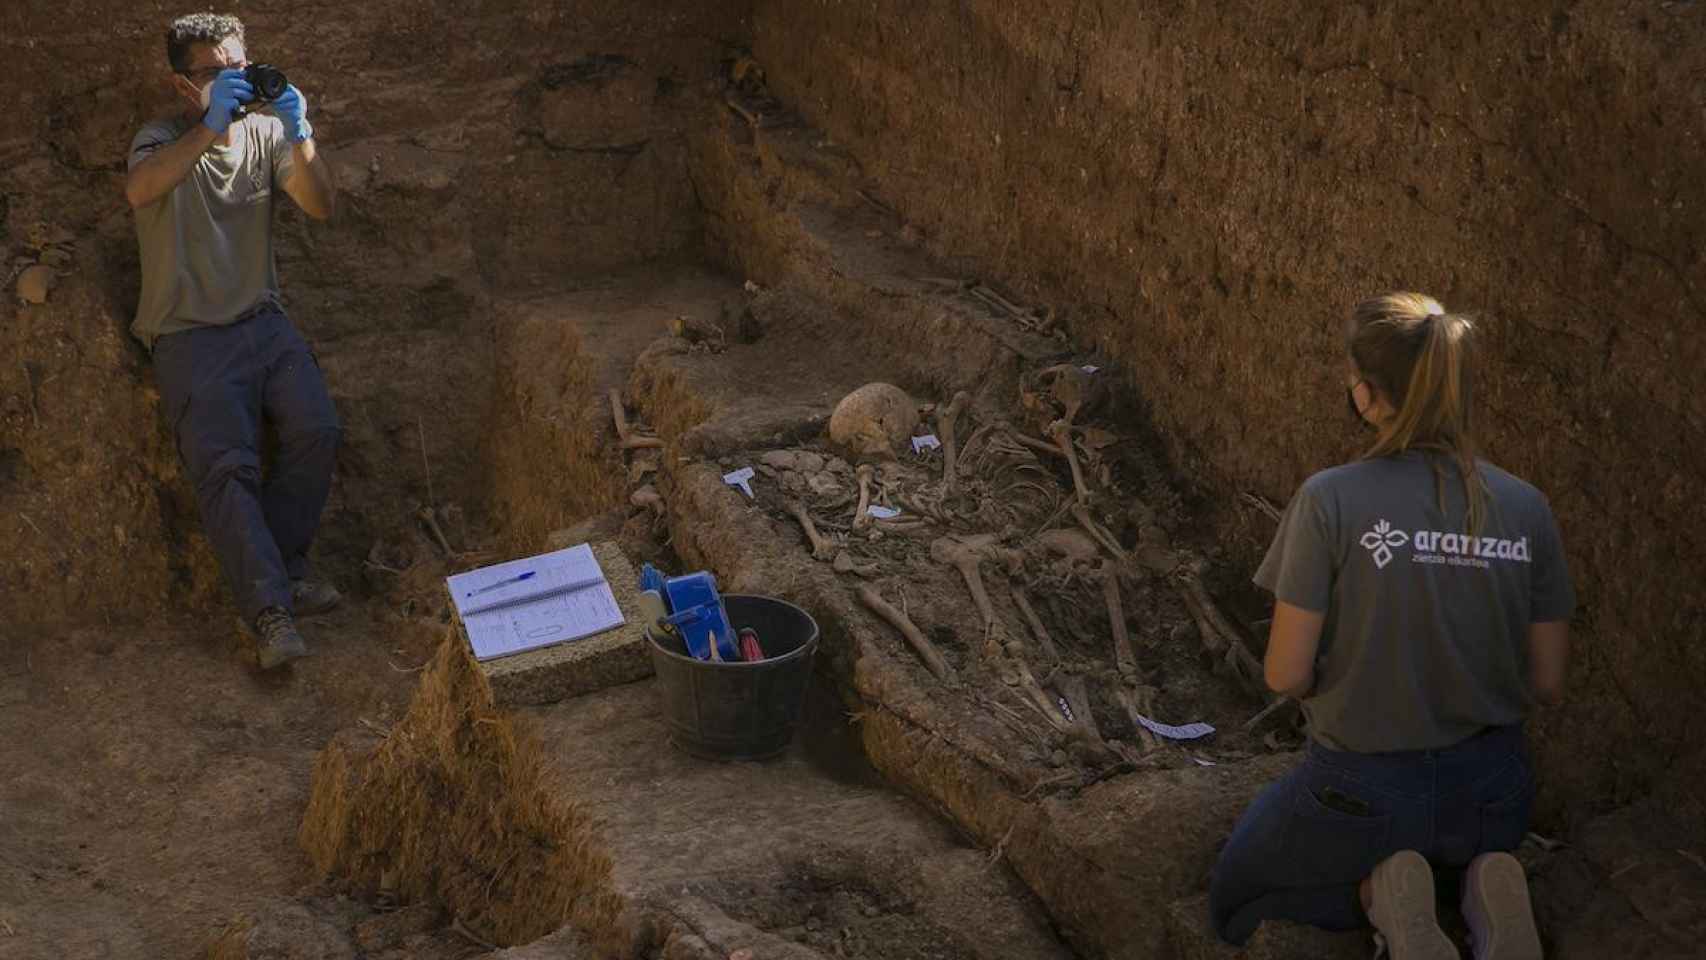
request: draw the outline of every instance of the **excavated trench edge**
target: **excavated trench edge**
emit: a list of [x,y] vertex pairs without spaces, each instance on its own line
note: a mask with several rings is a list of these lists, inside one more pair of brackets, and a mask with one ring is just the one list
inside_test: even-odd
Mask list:
[[[613,886],[610,856],[596,835],[596,824],[568,798],[550,791],[538,742],[493,703],[491,691],[453,632],[424,676],[406,716],[382,739],[360,730],[341,734],[317,760],[301,840],[318,870],[356,889],[443,902],[466,925],[502,945],[529,943],[570,924],[593,940],[602,954],[640,957],[668,941],[690,950],[697,933],[687,923],[624,897]],[[1067,942],[1093,956],[1117,951],[1108,930],[1128,920],[1117,903],[1098,903],[1098,891],[1121,879],[1081,859],[1074,842],[1043,804],[1022,798],[1002,773],[931,732],[919,716],[930,714],[929,698],[908,690],[898,711],[871,694],[872,677],[859,675],[859,656],[831,660],[842,693],[865,707],[858,737],[866,756],[892,787],[919,796],[984,845],[1003,854],[1042,902]],[[733,590],[779,573],[695,536],[724,488],[703,462],[667,471],[673,545],[684,561],[713,569]],[[630,390],[669,445],[667,463],[711,420],[712,405],[685,383],[641,363]],[[743,218],[744,230],[784,234],[801,230],[798,219],[784,215],[786,199],[752,181],[751,169],[775,171],[776,159],[743,167],[729,151],[743,149],[724,141],[706,159],[730,165],[726,182],[736,202],[758,203],[763,215]],[[775,270],[800,280],[827,304],[856,300],[860,283],[797,254],[814,243],[804,238],[784,247],[796,252]],[[983,331],[939,316],[933,333],[946,339],[986,336],[984,382],[1010,382],[1024,358]],[[1153,947],[1163,947],[1160,925],[1145,933]],[[805,596],[796,600],[828,607],[831,598]],[[882,661],[867,651],[865,670]],[[794,192],[822,192],[820,183]]]

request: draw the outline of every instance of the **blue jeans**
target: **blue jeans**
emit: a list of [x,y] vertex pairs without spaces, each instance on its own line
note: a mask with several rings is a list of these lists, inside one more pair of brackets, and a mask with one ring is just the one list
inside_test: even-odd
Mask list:
[[[230,325],[198,327],[160,337],[152,348],[156,379],[181,461],[196,493],[204,528],[245,618],[251,622],[266,607],[290,608],[290,580],[306,575],[308,551],[327,500],[341,428],[316,360],[283,311],[268,303]],[[260,448],[263,421],[275,427],[279,446],[271,474],[263,481]]]
[[1282,919],[1334,930],[1356,930],[1367,926],[1358,887],[1380,861],[1401,850],[1415,850],[1448,873],[1444,879],[1454,884],[1469,861],[1482,852],[1515,850],[1527,832],[1535,787],[1520,725],[1493,729],[1445,749],[1378,754],[1361,754],[1332,750],[1311,742],[1301,763],[1259,795],[1238,822],[1213,871],[1210,894],[1211,923],[1223,941],[1243,945],[1263,920]]

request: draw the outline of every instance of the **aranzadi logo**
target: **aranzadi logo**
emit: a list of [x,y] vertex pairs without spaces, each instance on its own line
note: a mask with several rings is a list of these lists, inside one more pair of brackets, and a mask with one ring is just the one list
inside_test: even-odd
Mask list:
[[1393,558],[1393,549],[1403,547],[1409,543],[1409,536],[1403,531],[1393,529],[1389,522],[1382,518],[1371,531],[1364,534],[1360,541],[1363,547],[1371,551],[1377,569],[1383,569]]
[[1377,568],[1384,569],[1394,558],[1394,550],[1410,546],[1412,562],[1489,568],[1493,559],[1526,563],[1532,561],[1527,537],[1515,540],[1427,530],[1419,530],[1411,534],[1393,528],[1384,518],[1360,538],[1361,545],[1370,551]]

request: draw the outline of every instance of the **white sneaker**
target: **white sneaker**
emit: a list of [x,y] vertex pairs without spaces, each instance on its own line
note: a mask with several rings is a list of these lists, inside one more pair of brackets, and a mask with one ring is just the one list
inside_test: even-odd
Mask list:
[[1498,852],[1480,855],[1471,862],[1467,870],[1461,909],[1473,937],[1475,960],[1542,960],[1543,954],[1533,916],[1526,876],[1521,864],[1509,853]]
[[1370,920],[1383,937],[1392,960],[1462,960],[1459,951],[1437,923],[1433,872],[1426,859],[1414,851],[1400,851],[1378,865],[1371,876],[1372,904],[1368,911]]

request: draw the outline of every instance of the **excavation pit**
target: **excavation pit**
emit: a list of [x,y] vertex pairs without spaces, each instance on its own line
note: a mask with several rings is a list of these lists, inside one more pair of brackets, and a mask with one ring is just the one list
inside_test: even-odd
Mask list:
[[[317,654],[283,677],[252,677],[143,355],[125,332],[136,294],[134,228],[118,197],[127,139],[158,104],[158,11],[95,0],[22,6],[8,26],[19,68],[0,83],[18,118],[0,148],[0,247],[28,302],[0,306],[0,696],[0,804],[0,956],[214,956],[464,960],[485,943],[515,956],[780,957],[1235,957],[1204,934],[1206,872],[1238,809],[1293,761],[1297,715],[1251,688],[1267,610],[1245,581],[1282,501],[1307,472],[1356,452],[1337,414],[1339,347],[1327,318],[1358,292],[1399,282],[1487,309],[1489,449],[1554,495],[1587,600],[1579,691],[1537,724],[1543,828],[1575,846],[1524,848],[1551,956],[1684,956],[1697,945],[1704,757],[1686,732],[1700,665],[1694,586],[1664,576],[1700,565],[1700,505],[1686,494],[1699,440],[1698,343],[1679,333],[1700,311],[1695,109],[1675,99],[1701,69],[1697,6],[1497,13],[1438,5],[1404,23],[1344,4],[1302,14],[1051,3],[1021,16],[1003,5],[582,3],[571,9],[350,8],[332,31],[307,11],[253,12],[249,35],[306,90],[344,195],[339,222],[311,225],[283,199],[275,237],[289,313],[316,349],[346,427],[318,560],[350,602],[304,627]],[[631,563],[714,571],[728,590],[773,593],[812,611],[823,629],[812,695],[791,748],[768,764],[704,764],[671,749],[645,650],[630,639],[480,668],[447,638],[446,573],[547,549],[570,531]],[[878,381],[917,401],[921,428],[956,446],[952,485],[943,448],[864,461],[829,435],[841,398]],[[1247,957],[1365,956],[1363,937],[1264,930]],[[1217,728],[1197,741],[1158,740],[1137,716]],[[1398,35],[1441,38],[1424,58],[1393,53]],[[758,474],[750,501],[720,478],[746,465]],[[860,496],[899,517],[864,522]],[[709,805],[728,829],[695,828]]]

